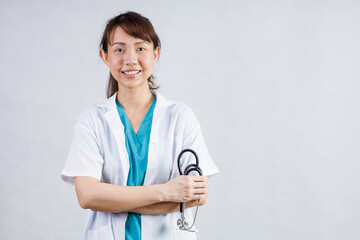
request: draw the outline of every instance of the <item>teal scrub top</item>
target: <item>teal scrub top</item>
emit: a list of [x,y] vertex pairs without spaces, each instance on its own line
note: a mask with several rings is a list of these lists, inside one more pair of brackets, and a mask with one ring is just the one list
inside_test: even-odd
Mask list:
[[[137,135],[135,133],[132,127],[124,109],[120,103],[116,100],[117,109],[121,120],[124,126],[125,139],[126,147],[128,153],[129,159],[129,165],[130,165],[127,182],[127,186],[141,186],[143,185],[146,172],[147,168],[149,144],[152,124],[153,114],[156,102],[156,95],[147,113],[142,121],[139,129]],[[141,240],[141,214],[129,212],[127,218],[125,225],[125,240]]]

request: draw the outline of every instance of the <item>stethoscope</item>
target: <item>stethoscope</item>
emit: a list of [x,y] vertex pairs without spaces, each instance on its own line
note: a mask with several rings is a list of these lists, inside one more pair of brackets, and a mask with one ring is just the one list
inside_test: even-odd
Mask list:
[[[202,171],[199,166],[199,160],[197,155],[195,151],[191,149],[185,149],[180,152],[177,161],[179,173],[181,175],[188,175],[193,171],[197,172],[200,176],[203,176]],[[181,218],[177,220],[177,225],[180,230],[182,230],[192,232],[197,232],[199,231],[190,229],[194,226],[199,206],[200,200],[198,200],[198,201],[195,213],[194,220],[190,227],[188,226],[190,225],[186,218],[184,213],[185,203],[180,203],[180,210]],[[195,164],[190,164],[185,168],[184,173],[182,171],[180,167],[180,160],[182,155],[187,152],[191,153],[195,156],[196,162]]]

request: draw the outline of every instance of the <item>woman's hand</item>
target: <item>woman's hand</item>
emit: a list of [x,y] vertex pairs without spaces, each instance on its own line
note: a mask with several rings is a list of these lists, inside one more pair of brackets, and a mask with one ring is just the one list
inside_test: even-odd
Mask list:
[[185,176],[183,175],[178,177],[171,180],[164,185],[165,195],[166,201],[175,202],[188,202],[194,200],[201,200],[202,198],[206,198],[208,189],[208,176]]

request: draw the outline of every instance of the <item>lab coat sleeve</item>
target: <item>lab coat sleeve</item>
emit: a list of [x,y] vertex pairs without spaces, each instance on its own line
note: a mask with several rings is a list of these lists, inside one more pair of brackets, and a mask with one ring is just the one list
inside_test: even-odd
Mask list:
[[[199,159],[199,165],[202,171],[204,176],[212,176],[220,172],[211,157],[205,142],[201,129],[200,125],[195,115],[192,110],[188,108],[185,115],[185,125],[184,127],[182,149],[190,149],[194,150],[197,154]],[[190,163],[194,163],[194,159],[189,162],[191,158],[189,153],[189,156],[187,160],[185,159],[182,165],[185,163],[185,166]]]
[[95,132],[95,124],[92,118],[90,111],[84,111],[80,116],[74,128],[74,136],[65,166],[61,174],[61,178],[66,182],[70,184],[74,184],[74,176],[87,176],[95,178],[99,180],[101,179],[102,169],[104,160],[101,156],[99,147]]

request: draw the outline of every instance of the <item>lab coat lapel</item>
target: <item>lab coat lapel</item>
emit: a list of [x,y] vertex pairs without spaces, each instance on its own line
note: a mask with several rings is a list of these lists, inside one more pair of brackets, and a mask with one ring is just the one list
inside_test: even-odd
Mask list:
[[154,120],[156,120],[157,106],[155,106],[152,123],[151,130],[149,145],[148,154],[148,159],[147,168],[144,181],[144,185],[149,185],[153,184],[156,174],[153,173],[155,172],[158,162],[158,148],[157,144],[158,140],[157,128]]
[[105,113],[105,117],[108,124],[116,141],[117,144],[120,157],[120,160],[123,171],[123,174],[121,175],[120,184],[122,185],[126,185],[127,183],[128,174],[129,170],[129,160],[126,148],[124,129],[124,127],[118,114],[118,112],[116,106],[115,100],[117,93],[116,93],[106,101],[105,104],[109,109],[109,111]]
[[154,94],[156,94],[157,100],[154,111],[153,115],[152,126],[150,137],[148,156],[148,165],[144,181],[144,185],[150,185],[155,183],[157,178],[156,169],[158,165],[160,160],[158,159],[159,143],[158,145],[159,139],[159,134],[160,128],[159,123],[161,122],[160,120],[164,115],[164,111],[166,108],[166,106],[170,104],[170,101],[169,101],[157,92],[153,91]]

